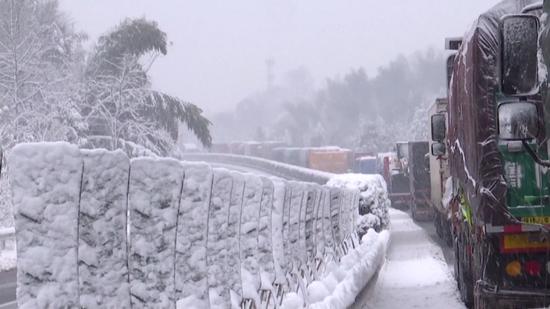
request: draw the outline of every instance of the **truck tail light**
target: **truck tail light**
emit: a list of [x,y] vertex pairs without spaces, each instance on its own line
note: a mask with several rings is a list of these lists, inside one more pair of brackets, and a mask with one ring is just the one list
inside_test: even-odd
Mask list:
[[541,263],[538,261],[529,261],[524,264],[525,271],[526,273],[531,276],[539,276],[541,273]]
[[512,261],[507,264],[505,270],[508,276],[513,277],[518,277],[522,272],[522,267],[520,262],[518,261]]

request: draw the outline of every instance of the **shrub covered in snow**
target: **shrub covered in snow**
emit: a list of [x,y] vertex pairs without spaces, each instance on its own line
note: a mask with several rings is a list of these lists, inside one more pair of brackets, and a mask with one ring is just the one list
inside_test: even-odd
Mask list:
[[363,235],[371,228],[379,231],[387,227],[389,223],[389,216],[388,211],[390,204],[388,196],[386,183],[381,175],[350,174],[334,175],[328,182],[326,186],[342,188],[356,189],[360,191],[360,196],[358,208],[359,216],[357,219],[356,224],[359,235]]

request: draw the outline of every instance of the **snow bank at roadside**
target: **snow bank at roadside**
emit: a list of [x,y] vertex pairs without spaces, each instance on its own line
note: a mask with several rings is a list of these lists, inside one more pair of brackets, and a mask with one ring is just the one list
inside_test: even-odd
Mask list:
[[[341,259],[339,264],[332,264],[328,266],[327,271],[321,280],[312,282],[308,288],[308,303],[310,304],[309,308],[316,309],[346,308],[353,304],[357,296],[364,288],[383,263],[389,241],[389,231],[383,231],[378,233],[371,228],[363,237],[361,245],[351,251]],[[282,307],[288,309],[301,307],[306,301],[295,293],[290,293],[285,296]]]
[[359,210],[360,215],[357,219],[356,225],[359,235],[363,235],[371,228],[380,231],[389,225],[389,217],[388,210],[390,205],[390,201],[388,197],[387,188],[386,184],[382,176],[378,175],[354,174],[342,174],[333,176],[328,182],[327,186],[342,188],[356,189],[360,191]]

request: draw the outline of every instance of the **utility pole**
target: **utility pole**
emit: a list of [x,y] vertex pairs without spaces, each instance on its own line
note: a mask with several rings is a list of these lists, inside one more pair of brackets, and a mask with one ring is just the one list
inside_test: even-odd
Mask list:
[[273,58],[269,58],[264,62],[266,62],[267,72],[267,89],[269,90],[273,88],[274,80],[274,71],[275,61]]

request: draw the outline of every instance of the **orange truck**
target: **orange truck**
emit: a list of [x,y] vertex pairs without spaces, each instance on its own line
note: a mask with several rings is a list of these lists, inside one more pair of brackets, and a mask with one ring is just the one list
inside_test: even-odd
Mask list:
[[344,149],[320,149],[311,149],[309,152],[309,157],[308,161],[309,165],[309,168],[327,172],[336,173],[345,173],[349,172],[351,166],[350,161],[354,160],[353,159],[353,154],[350,150]]

